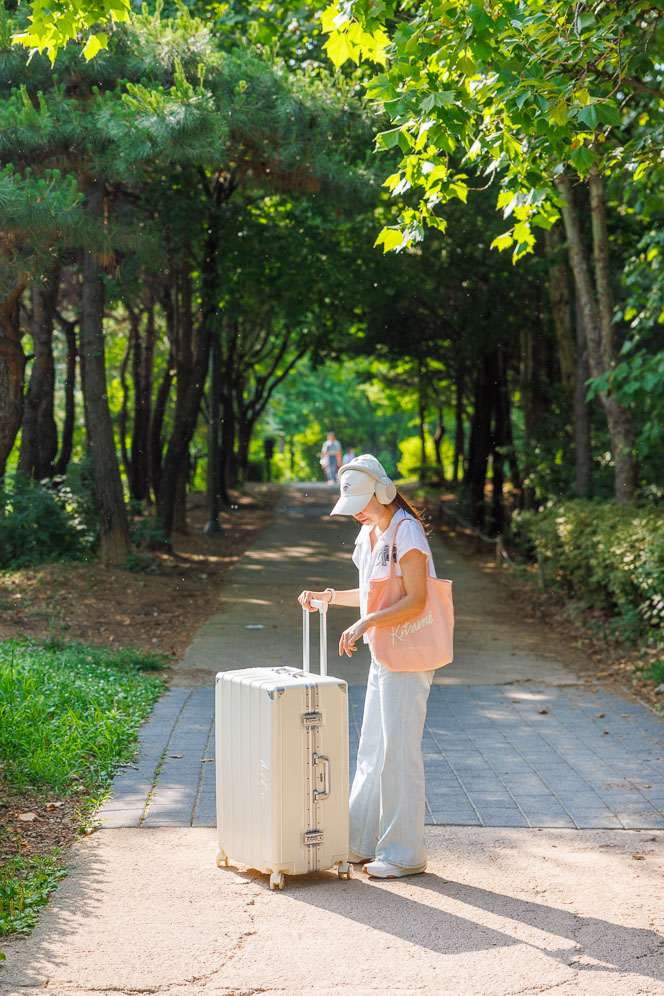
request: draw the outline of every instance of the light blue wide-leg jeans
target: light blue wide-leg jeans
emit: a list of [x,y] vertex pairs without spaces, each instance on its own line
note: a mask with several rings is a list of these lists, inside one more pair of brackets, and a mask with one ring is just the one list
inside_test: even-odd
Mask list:
[[381,859],[402,867],[421,867],[427,860],[424,840],[425,800],[425,778],[421,744],[428,696],[435,671],[409,672],[390,671],[372,659],[368,680],[356,772],[350,794],[350,846],[360,857]]

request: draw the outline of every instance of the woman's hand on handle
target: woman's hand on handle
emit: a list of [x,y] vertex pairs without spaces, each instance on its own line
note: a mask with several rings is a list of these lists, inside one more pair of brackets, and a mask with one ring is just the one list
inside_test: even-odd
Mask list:
[[331,592],[329,589],[324,591],[316,591],[304,590],[298,597],[298,602],[310,612],[319,611],[311,605],[311,600],[327,601],[328,603],[331,599]]

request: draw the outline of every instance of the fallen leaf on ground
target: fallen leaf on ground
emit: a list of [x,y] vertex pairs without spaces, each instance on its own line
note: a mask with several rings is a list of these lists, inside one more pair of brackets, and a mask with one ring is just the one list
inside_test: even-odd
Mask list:
[[180,754],[169,754],[168,757],[173,758],[183,758],[184,755]]
[[634,854],[631,856],[633,860],[645,860],[645,856],[637,854]]
[[598,713],[597,715],[596,713],[596,718],[604,718],[606,714],[604,713]]
[[61,801],[56,802],[50,802],[45,805],[46,811],[53,811],[63,806],[65,804]]
[[22,822],[31,822],[37,819],[37,814],[33,812],[18,813],[18,820]]
[[546,709],[542,709],[538,711],[540,715],[544,715],[548,714],[549,711]]

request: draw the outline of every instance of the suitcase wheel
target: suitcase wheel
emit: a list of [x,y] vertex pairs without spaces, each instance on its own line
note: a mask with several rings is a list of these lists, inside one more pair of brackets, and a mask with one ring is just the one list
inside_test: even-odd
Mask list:
[[347,880],[352,877],[352,867],[350,863],[346,861],[347,862],[340,862],[337,867],[338,873],[339,878]]
[[284,886],[284,876],[282,872],[273,872],[270,876],[270,889],[273,891],[279,890],[283,890]]
[[228,856],[221,850],[219,850],[216,860],[217,867],[228,867],[229,861]]

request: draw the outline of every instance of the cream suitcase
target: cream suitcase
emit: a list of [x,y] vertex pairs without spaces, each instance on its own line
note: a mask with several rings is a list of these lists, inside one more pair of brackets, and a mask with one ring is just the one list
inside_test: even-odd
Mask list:
[[309,612],[303,610],[303,670],[292,667],[262,667],[217,673],[215,691],[215,734],[218,865],[227,865],[230,858],[270,875],[270,889],[283,889],[284,874],[303,874],[337,867],[341,878],[350,878],[348,800],[348,698],[346,681],[327,675],[326,602],[313,602],[320,615],[320,675],[311,674],[309,663]]

